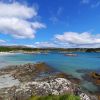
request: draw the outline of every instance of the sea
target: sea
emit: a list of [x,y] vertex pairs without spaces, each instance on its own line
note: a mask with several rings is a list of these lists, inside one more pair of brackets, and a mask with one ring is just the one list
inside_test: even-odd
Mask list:
[[[75,52],[73,53],[78,55],[76,56],[65,56],[66,53],[54,52],[50,52],[47,54],[43,53],[37,54],[27,54],[19,53],[4,55],[0,55],[0,68],[6,67],[10,65],[16,65],[30,63],[44,62],[51,66],[52,67],[62,72],[72,75],[77,78],[81,79],[82,81],[83,82],[79,85],[83,88],[88,90],[92,92],[95,92],[99,90],[100,88],[91,82],[88,81],[84,79],[83,79],[82,75],[83,76],[86,74],[85,71],[98,71],[96,72],[100,73],[100,55],[99,51],[98,53],[93,52],[89,53],[83,52]],[[79,72],[79,70],[83,70],[83,72]]]

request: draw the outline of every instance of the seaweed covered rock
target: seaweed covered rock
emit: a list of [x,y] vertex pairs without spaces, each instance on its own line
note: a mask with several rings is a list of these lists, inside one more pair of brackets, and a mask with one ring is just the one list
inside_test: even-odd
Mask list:
[[52,68],[45,63],[36,63],[38,64],[34,64],[35,69],[39,72],[48,72],[53,71],[53,68]]
[[96,85],[100,85],[100,74],[95,72],[91,72],[93,73],[90,73],[90,77],[94,80],[93,81]]

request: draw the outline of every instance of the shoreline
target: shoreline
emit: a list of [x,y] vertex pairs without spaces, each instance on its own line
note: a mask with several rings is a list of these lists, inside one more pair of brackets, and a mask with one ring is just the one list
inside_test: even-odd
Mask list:
[[[65,80],[65,83],[63,84],[70,83],[69,87],[70,88],[66,87],[67,88],[69,89],[65,91],[67,92],[70,91],[72,95],[74,90],[75,92],[75,89],[78,89],[80,81],[79,79],[75,78],[71,75],[68,75],[59,71],[58,71],[55,69],[51,67],[46,64],[41,62],[42,63],[30,64],[19,65],[11,66],[7,67],[9,68],[4,68],[0,69],[0,76],[4,75],[8,75],[7,74],[12,76],[14,79],[12,80],[16,80],[16,78],[19,82],[16,86],[16,84],[14,85],[16,89],[16,94],[18,97],[17,91],[20,90],[21,87],[23,89],[21,91],[27,90],[27,86],[31,88],[30,83],[31,85],[35,84],[34,85],[38,84],[39,86],[39,84],[43,85],[44,83],[49,85],[49,82],[48,84],[49,80],[51,82],[50,84],[54,85],[54,86],[56,85],[52,82],[55,81],[56,81],[60,79],[60,81],[58,83],[61,81],[61,82]],[[2,90],[7,92],[7,90],[10,90],[11,93],[12,90],[11,89],[13,88],[13,84],[10,88],[9,86],[8,89],[3,88],[5,89],[0,89],[0,93]],[[84,94],[87,95],[87,98],[91,98],[90,97],[94,98],[94,97],[97,98],[96,97],[91,95],[92,94],[86,93]],[[30,91],[32,91],[35,93],[37,93],[37,96],[39,91],[41,90],[39,89],[41,88],[37,87],[38,88],[38,92],[37,92],[35,90],[37,89],[34,89],[34,91],[33,90]],[[56,95],[60,93],[60,91],[58,90],[54,90],[56,91],[55,94]],[[51,86],[50,89],[49,87],[47,91],[52,91],[51,90]],[[48,94],[49,92],[46,94],[44,92],[44,95],[49,95]],[[81,92],[83,93],[85,92],[82,92],[84,90],[81,90]],[[22,87],[25,86],[24,90]],[[53,92],[51,92],[49,93],[53,94]],[[92,99],[88,99],[86,100],[90,100]],[[63,90],[62,95],[64,92]],[[30,93],[28,96],[29,98]],[[66,86],[62,87],[64,88]],[[74,89],[72,88],[73,86],[74,88]],[[8,95],[6,94],[5,94],[6,96]],[[28,91],[30,90],[29,88]],[[86,99],[81,99],[84,100]],[[12,81],[11,79],[10,81]],[[80,89],[78,90],[80,91]],[[95,99],[93,99],[95,100],[97,99]]]
[[14,54],[16,53],[6,52],[0,52],[0,55],[9,55]]
[[24,51],[20,50],[18,51],[14,51],[4,52],[0,52],[0,56],[10,55],[19,54],[48,54],[50,52],[45,52],[41,51],[43,52],[39,51]]

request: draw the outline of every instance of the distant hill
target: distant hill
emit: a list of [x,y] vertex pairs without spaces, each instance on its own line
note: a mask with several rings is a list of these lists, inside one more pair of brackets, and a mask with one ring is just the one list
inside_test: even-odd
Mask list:
[[48,51],[46,50],[51,51],[59,51],[72,52],[100,52],[100,48],[33,48],[25,46],[0,46],[0,52],[14,51],[20,51],[18,50],[29,51]]

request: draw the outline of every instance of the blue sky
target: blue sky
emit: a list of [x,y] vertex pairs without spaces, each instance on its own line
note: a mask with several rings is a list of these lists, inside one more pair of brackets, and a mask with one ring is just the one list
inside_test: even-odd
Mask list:
[[100,47],[100,0],[1,0],[0,3],[0,45],[24,45],[34,47],[62,47],[66,48],[79,47]]

